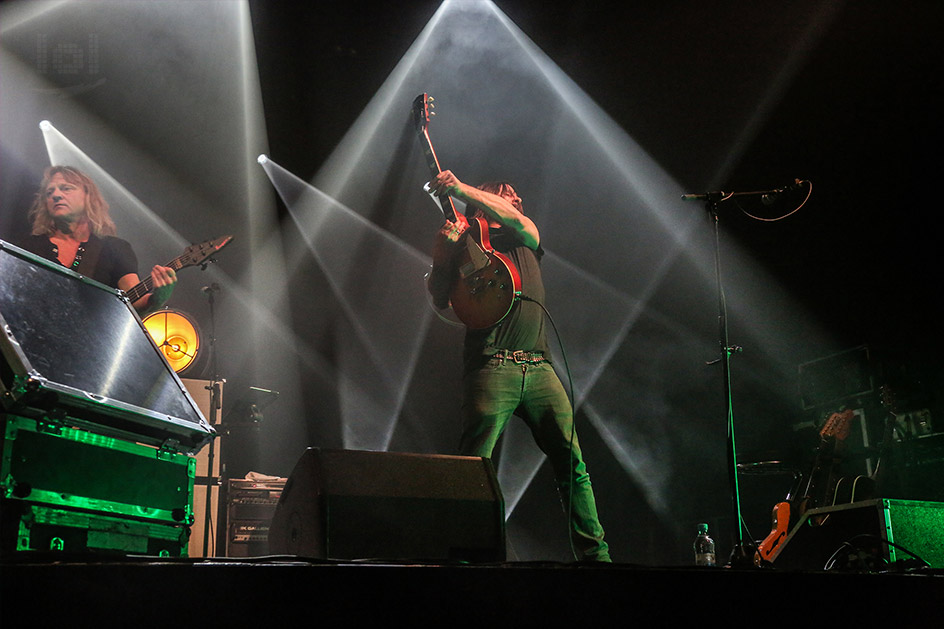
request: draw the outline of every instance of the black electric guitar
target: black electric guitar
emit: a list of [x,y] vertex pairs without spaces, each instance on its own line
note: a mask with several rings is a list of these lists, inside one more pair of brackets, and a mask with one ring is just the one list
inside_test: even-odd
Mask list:
[[820,432],[820,443],[817,449],[815,462],[806,485],[806,489],[802,498],[800,512],[820,507],[831,506],[833,496],[839,479],[838,474],[838,467],[842,459],[845,440],[850,433],[854,413],[850,408],[840,412],[834,413],[828,418]]
[[[187,247],[182,254],[164,266],[171,268],[176,271],[187,267],[208,264],[211,257],[232,241],[233,236],[229,235]],[[124,293],[132,304],[153,290],[153,281],[149,273],[146,278]]]
[[[488,223],[484,218],[469,219],[469,226],[460,242],[457,277],[450,288],[450,304],[458,319],[472,330],[490,327],[500,322],[511,310],[521,291],[520,275],[513,262],[505,255],[494,250],[490,244]],[[433,177],[442,172],[428,133],[428,128],[433,99],[424,93],[414,99],[412,114],[430,172]],[[445,218],[454,223],[457,219],[456,209],[448,194],[438,197]]]

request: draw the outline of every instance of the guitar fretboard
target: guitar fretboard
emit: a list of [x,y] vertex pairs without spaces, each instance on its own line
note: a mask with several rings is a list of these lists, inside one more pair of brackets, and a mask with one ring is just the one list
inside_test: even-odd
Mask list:
[[[209,264],[208,263],[214,261],[210,258],[233,240],[233,236],[227,235],[195,245],[191,245],[179,256],[164,266],[171,268],[176,272],[186,267]],[[153,280],[150,273],[143,280],[124,293],[132,304],[149,293],[153,291]]]
[[[153,279],[149,273],[146,278],[133,287],[125,293],[131,303],[135,302],[149,293],[153,291]],[[180,256],[169,263],[165,265],[176,272],[185,267],[182,261],[185,256]]]
[[[432,176],[435,177],[442,172],[430,139],[428,134],[428,130],[424,128],[422,132],[423,146],[424,155],[426,159],[428,167]],[[441,195],[438,199],[442,208],[445,218],[453,222],[457,221],[456,211],[451,197],[447,195]]]

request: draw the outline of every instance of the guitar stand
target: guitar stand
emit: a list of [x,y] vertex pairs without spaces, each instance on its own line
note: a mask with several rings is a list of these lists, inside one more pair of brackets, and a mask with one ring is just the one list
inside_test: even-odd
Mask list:
[[727,565],[734,567],[756,567],[753,561],[756,545],[752,540],[745,543],[745,528],[741,513],[739,494],[737,459],[736,452],[730,364],[731,355],[742,351],[742,347],[729,344],[726,314],[726,303],[722,280],[721,265],[720,229],[718,207],[721,203],[737,196],[756,196],[760,197],[780,192],[775,190],[728,193],[722,191],[699,194],[682,195],[684,200],[703,200],[714,228],[715,270],[718,303],[719,343],[720,357],[706,364],[720,364],[722,369],[725,418],[727,429],[727,460],[733,515],[736,526],[735,542]]

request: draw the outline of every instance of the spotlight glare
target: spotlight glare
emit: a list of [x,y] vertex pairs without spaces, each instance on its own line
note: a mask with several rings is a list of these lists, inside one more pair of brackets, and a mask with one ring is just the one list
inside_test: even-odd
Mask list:
[[268,161],[268,157],[264,154],[260,154],[257,159],[257,163],[265,165]]
[[[382,298],[383,303],[404,314],[393,322],[384,310],[374,308],[374,303],[350,298],[357,292],[352,285],[351,269],[358,268],[371,285],[385,284],[385,268],[396,268],[403,277],[422,278],[429,266],[429,257],[365,218],[339,201],[271,161],[265,171],[287,208],[289,216],[298,227],[306,250],[322,267],[344,313],[350,334],[339,334],[339,373],[343,374],[339,388],[343,446],[347,449],[388,450],[408,392],[411,379],[431,317],[431,311],[427,305],[425,282],[407,282]],[[386,260],[386,265],[372,269],[362,267],[348,243],[366,243],[378,258]]]
[[40,129],[44,131],[48,131],[52,129],[53,128],[51,124],[48,120],[44,120],[39,123],[39,125]]

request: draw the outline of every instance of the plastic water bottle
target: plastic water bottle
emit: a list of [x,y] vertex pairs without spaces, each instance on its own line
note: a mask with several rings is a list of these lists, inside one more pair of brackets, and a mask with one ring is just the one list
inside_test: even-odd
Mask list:
[[716,566],[715,542],[708,534],[708,523],[700,523],[698,526],[698,532],[693,545],[695,557],[695,564],[698,566]]

